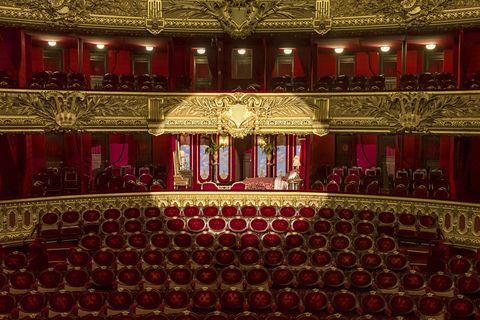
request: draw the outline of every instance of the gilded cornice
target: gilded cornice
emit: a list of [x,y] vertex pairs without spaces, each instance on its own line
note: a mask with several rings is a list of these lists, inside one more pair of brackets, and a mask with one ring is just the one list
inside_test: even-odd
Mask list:
[[440,29],[478,25],[480,18],[480,4],[475,0],[288,0],[184,0],[180,1],[168,0],[145,0],[141,1],[113,0],[0,0],[0,24],[7,26],[26,26],[34,29],[71,31],[72,29],[81,32],[141,34],[180,34],[187,33],[216,34],[225,33],[235,38],[244,38],[256,33],[271,33],[294,32],[316,33],[323,35],[330,32],[339,33],[379,32],[379,30],[394,31],[401,29]]
[[423,199],[384,196],[295,192],[293,197],[291,192],[189,192],[173,192],[87,195],[26,199],[10,201],[0,201],[0,244],[24,241],[32,238],[32,234],[41,214],[45,212],[63,212],[73,210],[80,212],[90,209],[96,209],[101,211],[111,208],[125,209],[131,207],[144,208],[152,206],[164,207],[169,206],[184,206],[193,205],[197,206],[214,205],[218,206],[229,205],[234,205],[238,206],[249,205],[261,206],[266,205],[299,207],[304,206],[340,208],[349,208],[355,210],[367,209],[376,212],[389,211],[397,213],[408,212],[417,215],[431,214],[438,217],[438,224],[447,242],[457,245],[480,249],[480,231],[478,227],[480,219],[480,204]]
[[338,132],[463,134],[480,134],[480,91],[474,91],[337,93],[204,93],[166,93],[26,90],[18,89],[0,89],[0,132],[99,131],[117,131],[148,132],[154,135],[184,133],[226,133],[238,138],[250,134],[311,134],[322,135]]

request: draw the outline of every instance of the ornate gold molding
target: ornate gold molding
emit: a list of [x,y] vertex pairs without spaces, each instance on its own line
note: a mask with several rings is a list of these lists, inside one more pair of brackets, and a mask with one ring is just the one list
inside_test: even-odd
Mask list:
[[324,135],[330,132],[409,133],[464,134],[480,134],[480,91],[407,92],[337,93],[189,93],[100,92],[92,91],[46,91],[11,89],[0,89],[0,132],[79,131],[126,131],[149,132],[155,135],[170,133],[196,133],[201,134],[226,133],[236,137],[242,137],[249,134],[309,134]]
[[375,212],[388,211],[397,213],[410,212],[417,215],[430,214],[438,216],[439,226],[448,242],[467,247],[480,248],[480,228],[478,227],[480,219],[480,204],[464,203],[449,201],[381,196],[295,192],[192,192],[174,192],[90,195],[27,199],[0,202],[0,243],[6,243],[29,240],[41,214],[45,212],[64,212],[70,210],[82,212],[88,209],[97,209],[101,211],[111,208],[117,208],[124,209],[130,207],[145,208],[151,206],[165,207],[171,205],[183,206],[194,205],[200,206],[211,205],[221,206],[226,205],[257,205],[293,206],[297,207],[306,206],[340,208],[350,208],[354,210],[368,209]]

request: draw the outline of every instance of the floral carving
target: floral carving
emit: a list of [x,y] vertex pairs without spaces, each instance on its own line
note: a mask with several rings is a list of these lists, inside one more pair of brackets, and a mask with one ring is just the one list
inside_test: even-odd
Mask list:
[[234,38],[245,38],[255,32],[258,25],[268,17],[275,16],[290,19],[294,19],[296,14],[306,12],[313,12],[315,8],[311,1],[303,0],[297,0],[293,2],[288,2],[284,0],[197,0],[189,2],[183,1],[169,0],[169,7],[165,8],[165,12],[170,13],[174,12],[179,13],[180,18],[191,18],[201,14],[205,14],[217,20],[224,31]]
[[401,26],[407,29],[424,25],[429,23],[433,15],[441,11],[443,11],[450,2],[449,0],[361,0],[361,5],[371,14],[381,14],[387,17],[398,21]]
[[37,94],[18,95],[13,102],[11,106],[15,113],[19,115],[32,115],[44,125],[47,131],[80,131],[92,121],[97,116],[110,116],[127,113],[131,116],[135,115],[140,116],[139,109],[127,99],[115,100],[108,96],[89,96],[83,92],[79,92],[69,91],[65,92],[57,91],[44,91]]
[[480,113],[480,105],[477,100],[470,96],[454,95],[433,95],[423,92],[412,92],[408,93],[396,93],[388,95],[374,95],[361,98],[356,96],[343,98],[335,104],[334,115],[338,116],[359,117],[370,117],[379,118],[387,123],[397,132],[425,132],[429,131],[431,127],[435,125],[436,121],[446,117],[459,117],[476,114]]

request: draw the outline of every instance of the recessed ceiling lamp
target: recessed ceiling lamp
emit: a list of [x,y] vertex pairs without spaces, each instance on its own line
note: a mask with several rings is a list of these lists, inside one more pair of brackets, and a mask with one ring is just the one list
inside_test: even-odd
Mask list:
[[344,48],[336,48],[334,49],[335,53],[340,54],[344,52]]
[[428,44],[425,46],[427,50],[434,50],[436,48],[436,44],[430,43],[432,44]]
[[237,52],[239,55],[245,55],[246,53],[246,49],[242,48],[240,49],[238,49]]
[[105,48],[105,45],[103,44],[96,44],[96,47],[101,50]]
[[380,51],[385,53],[390,51],[391,47],[390,49],[390,46],[382,46],[381,48],[380,46]]
[[196,50],[197,54],[202,55],[206,53],[206,49],[204,48],[197,48]]
[[288,55],[292,54],[293,50],[292,48],[284,48],[283,51],[284,54],[287,55]]
[[150,51],[149,52],[153,51],[154,47],[152,46],[147,46],[145,47],[146,51]]
[[48,45],[52,47],[56,46],[57,42],[55,41],[48,41]]

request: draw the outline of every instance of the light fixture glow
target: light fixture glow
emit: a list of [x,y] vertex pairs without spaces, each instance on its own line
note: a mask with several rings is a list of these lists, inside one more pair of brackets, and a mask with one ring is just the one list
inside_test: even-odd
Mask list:
[[434,50],[436,48],[436,44],[430,43],[432,44],[428,44],[425,46],[427,50]]
[[238,49],[237,51],[239,55],[245,55],[246,53],[246,49],[245,49],[241,48],[243,49]]
[[344,52],[344,48],[336,48],[334,49],[335,53],[340,54]]
[[389,47],[391,46],[382,46],[381,48],[380,46],[380,51],[383,52],[389,52],[391,48]]
[[105,47],[105,45],[103,44],[96,44],[96,47],[101,50],[102,49],[106,48]]
[[206,53],[206,49],[204,48],[197,48],[196,50],[197,54],[202,55]]
[[146,48],[145,46],[146,50],[150,52],[151,51],[153,51],[154,47],[152,46],[146,46]]
[[56,46],[57,42],[55,41],[48,41],[48,45],[52,47]]
[[284,47],[283,52],[285,55],[290,55],[291,53],[292,55],[293,49],[289,48],[285,48]]

